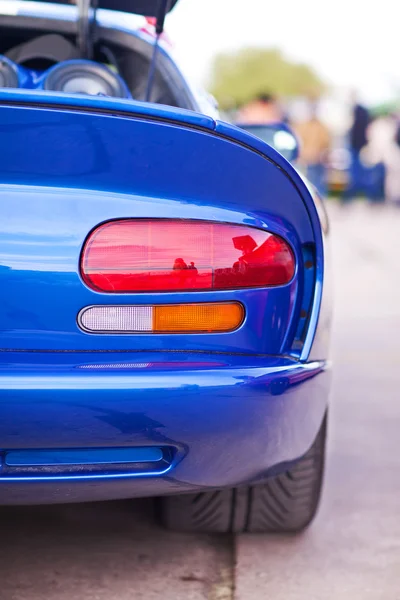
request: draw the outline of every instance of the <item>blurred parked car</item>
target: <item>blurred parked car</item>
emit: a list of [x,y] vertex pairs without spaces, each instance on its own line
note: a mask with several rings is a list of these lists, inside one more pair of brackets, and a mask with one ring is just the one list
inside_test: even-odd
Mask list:
[[298,142],[294,133],[291,128],[281,121],[276,123],[260,124],[245,124],[237,123],[237,126],[262,140],[275,149],[290,162],[294,162],[298,159],[299,149]]

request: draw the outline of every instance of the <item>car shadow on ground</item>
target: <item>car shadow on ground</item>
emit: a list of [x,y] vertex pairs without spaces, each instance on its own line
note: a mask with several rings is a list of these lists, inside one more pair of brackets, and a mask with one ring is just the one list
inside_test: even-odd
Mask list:
[[3,542],[0,557],[0,600],[64,600],[73,598],[104,600],[132,598],[197,599],[231,596],[217,596],[217,590],[231,585],[232,557],[232,541],[229,537],[180,534],[163,530],[155,523],[153,499],[143,499],[134,501],[34,507],[1,507],[0,512],[0,529]]

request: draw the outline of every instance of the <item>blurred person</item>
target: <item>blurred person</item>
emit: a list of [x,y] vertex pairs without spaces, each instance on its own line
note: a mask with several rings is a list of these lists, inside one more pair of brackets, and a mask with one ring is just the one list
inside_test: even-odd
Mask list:
[[294,129],[300,140],[300,146],[299,165],[309,180],[317,189],[322,196],[327,196],[327,170],[326,166],[331,146],[331,136],[329,130],[322,121],[318,118],[316,105],[311,105],[311,113],[308,119],[295,125]]
[[349,179],[349,185],[344,195],[345,199],[352,199],[357,193],[364,192],[367,190],[365,169],[360,157],[362,149],[367,145],[367,132],[370,122],[370,117],[369,112],[366,107],[357,102],[355,94],[353,96],[353,107],[352,124],[349,131],[349,148],[351,156]]
[[283,119],[283,113],[276,97],[270,94],[261,94],[241,108],[238,112],[236,121],[243,124],[265,124],[281,122]]
[[386,115],[377,118],[371,122],[367,132],[367,144],[362,152],[361,158],[368,167],[369,175],[369,181],[371,189],[370,197],[374,200],[385,200],[395,203],[400,203],[400,147],[397,142],[398,130],[398,123],[395,115]]

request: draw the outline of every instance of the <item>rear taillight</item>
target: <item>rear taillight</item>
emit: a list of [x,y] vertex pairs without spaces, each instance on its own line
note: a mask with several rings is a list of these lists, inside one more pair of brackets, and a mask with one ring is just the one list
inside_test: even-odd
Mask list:
[[158,292],[194,290],[217,290],[284,285],[290,281],[294,275],[295,265],[294,256],[289,246],[281,237],[253,227],[196,221],[157,219],[128,219],[105,223],[91,233],[82,251],[81,272],[84,281],[89,287],[98,291],[111,293]]

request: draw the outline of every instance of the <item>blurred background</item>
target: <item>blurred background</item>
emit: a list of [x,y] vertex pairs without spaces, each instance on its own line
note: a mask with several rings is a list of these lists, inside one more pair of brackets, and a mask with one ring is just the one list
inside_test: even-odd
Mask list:
[[206,88],[216,99],[225,119],[242,123],[285,121],[295,130],[301,145],[299,167],[323,194],[338,195],[345,201],[361,196],[372,202],[400,202],[400,72],[395,48],[398,28],[393,1],[383,0],[378,4],[369,4],[359,1],[327,3],[319,0],[305,0],[298,2],[269,3],[264,0],[247,0],[241,4],[230,0],[187,0],[180,3],[168,19],[167,29],[177,56],[185,71],[195,83]]

